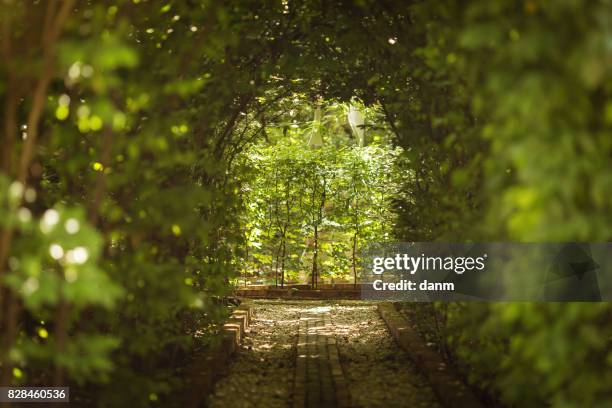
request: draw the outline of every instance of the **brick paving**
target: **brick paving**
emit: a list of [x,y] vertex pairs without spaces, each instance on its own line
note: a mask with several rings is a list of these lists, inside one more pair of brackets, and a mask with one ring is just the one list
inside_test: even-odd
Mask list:
[[330,319],[330,314],[328,310],[302,313],[300,317],[296,355],[296,369],[294,381],[293,408],[341,408],[350,406],[350,396],[339,358],[338,348],[333,332]]

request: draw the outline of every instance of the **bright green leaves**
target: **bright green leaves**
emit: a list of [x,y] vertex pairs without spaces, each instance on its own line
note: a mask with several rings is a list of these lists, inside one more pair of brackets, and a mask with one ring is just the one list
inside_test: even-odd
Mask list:
[[59,207],[46,210],[39,219],[33,218],[20,226],[27,241],[15,243],[12,259],[12,274],[7,278],[10,284],[23,295],[23,300],[27,307],[36,312],[47,306],[57,304],[61,297],[78,309],[97,304],[111,308],[122,292],[98,266],[98,259],[102,242],[98,233],[88,225],[82,210]]
[[[558,303],[552,304],[517,303],[513,304],[482,305],[468,304],[446,306],[445,312],[447,321],[446,333],[453,333],[449,345],[458,351],[460,358],[476,370],[471,370],[472,382],[484,388],[491,387],[507,404],[520,403],[530,405],[550,404],[570,406],[606,404],[609,400],[607,391],[610,383],[606,374],[609,370],[609,352],[606,348],[606,339],[609,333],[603,324],[610,315],[609,305],[601,304]],[[540,385],[536,388],[532,388],[535,381]],[[496,373],[492,382],[490,373]],[[480,352],[474,352],[475,345]]]
[[[482,135],[491,141],[491,152],[486,161],[490,182],[488,194],[498,193],[493,201],[491,223],[496,218],[510,238],[517,240],[543,241],[552,240],[606,240],[609,236],[609,204],[601,200],[599,186],[602,180],[608,179],[610,146],[601,136],[610,130],[604,121],[610,71],[605,66],[606,54],[602,42],[608,29],[604,20],[609,17],[609,10],[597,7],[579,11],[574,3],[517,10],[500,2],[494,9],[476,3],[469,8],[460,43],[471,63],[466,66],[467,77],[486,76],[486,80],[474,84],[475,110],[479,116],[488,118]],[[506,173],[512,170],[512,177],[500,177]],[[540,23],[535,21],[532,13],[537,13]],[[573,24],[563,24],[570,18]]]
[[[46,319],[65,305],[69,305],[69,309],[63,317],[62,323],[70,327],[84,309],[98,307],[113,308],[123,291],[100,266],[99,259],[103,244],[100,234],[90,226],[81,208],[60,205],[47,209],[38,216],[32,215],[30,208],[36,208],[38,204],[34,190],[21,187],[16,181],[10,184],[0,175],[0,211],[3,221],[3,228],[11,226],[14,236],[9,261],[9,273],[3,280],[19,297],[25,309],[31,316]],[[111,336],[92,336],[76,335],[62,344],[63,351],[59,351],[55,332],[42,325],[38,327],[32,337],[27,337],[24,332],[20,341],[11,350],[13,363],[26,364],[31,359],[38,361],[44,359],[64,368],[80,383],[97,378],[112,367],[108,355],[119,343]],[[23,371],[16,366],[14,373],[18,381],[23,375]]]
[[[610,121],[606,120],[610,94],[609,47],[604,51],[603,40],[609,37],[610,9],[602,5],[586,7],[583,2],[546,3],[527,1],[518,5],[501,1],[473,2],[466,8],[451,2],[422,3],[413,7],[416,28],[425,39],[415,51],[410,81],[417,86],[405,88],[407,95],[387,95],[388,109],[396,115],[401,141],[411,148],[410,157],[417,174],[404,185],[411,198],[400,204],[401,236],[416,239],[551,241],[609,241],[612,222],[610,200],[604,198],[603,186],[610,186]],[[457,366],[463,367],[471,383],[490,391],[508,405],[540,406],[545,405],[573,407],[610,404],[610,350],[604,344],[611,334],[603,322],[610,317],[610,306],[592,304],[536,304],[470,305],[439,304],[440,318],[449,325],[436,335],[447,338]],[[391,103],[394,99],[411,98],[411,106]]]
[[79,83],[87,83],[96,93],[103,93],[120,83],[119,77],[115,75],[116,70],[122,68],[134,68],[138,63],[138,56],[135,50],[123,42],[117,33],[106,32],[96,41],[88,42],[85,48],[82,42],[64,42],[60,50],[60,58],[63,66],[67,67],[67,83],[71,85]]
[[194,94],[198,92],[205,84],[207,80],[201,77],[190,80],[183,79],[174,81],[167,83],[164,87],[164,91],[168,94],[177,94],[182,97],[186,97]]
[[70,105],[70,97],[66,94],[62,94],[58,99],[58,105],[55,112],[55,115],[58,120],[62,121],[68,118],[70,111],[69,107]]
[[[346,133],[344,126],[348,127],[346,110],[335,104],[323,109],[325,113],[319,120],[326,124],[321,128],[324,145],[313,150],[306,142],[313,130],[310,121],[301,126],[297,125],[287,132],[287,137],[269,145],[259,144],[252,147],[245,158],[253,173],[247,184],[245,197],[247,234],[250,258],[246,263],[246,274],[254,281],[265,280],[280,283],[289,280],[305,283],[315,261],[321,279],[352,280],[361,267],[360,253],[366,242],[390,239],[394,220],[391,203],[398,191],[399,169],[394,163],[402,151],[385,145],[358,146],[353,133]],[[291,117],[300,115],[310,108],[297,106]],[[270,137],[276,137],[274,126],[266,130]],[[370,117],[376,118],[374,106]],[[357,240],[353,249],[352,240]]]

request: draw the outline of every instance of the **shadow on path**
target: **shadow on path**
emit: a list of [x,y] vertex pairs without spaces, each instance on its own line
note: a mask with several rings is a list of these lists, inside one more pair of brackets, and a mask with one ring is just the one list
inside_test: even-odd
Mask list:
[[[331,395],[317,395],[317,401],[327,401],[325,406],[339,406],[335,384],[345,380],[350,396],[350,407],[437,407],[438,403],[429,385],[416,371],[406,354],[395,345],[373,303],[357,301],[289,301],[260,300],[254,302],[255,316],[250,330],[230,367],[229,375],[218,382],[208,401],[208,406],[216,408],[227,407],[292,407],[307,406],[306,380],[302,381],[295,364],[300,355],[297,349],[300,317],[307,318],[302,323],[314,344],[310,349],[321,363],[310,368],[311,386],[316,383],[319,391]],[[329,382],[323,371],[333,372],[334,359],[339,360],[343,378],[338,377],[338,367]],[[307,342],[307,338],[302,335],[302,343]],[[304,371],[304,379],[308,379],[308,373]],[[317,333],[321,333],[321,339],[317,340]],[[308,350],[302,347],[302,355]],[[298,385],[294,390],[294,379]],[[337,357],[333,351],[336,346]]]

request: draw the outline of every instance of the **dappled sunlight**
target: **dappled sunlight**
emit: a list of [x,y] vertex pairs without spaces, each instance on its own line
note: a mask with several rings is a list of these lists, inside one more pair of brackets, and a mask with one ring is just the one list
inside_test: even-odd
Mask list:
[[[263,303],[254,305],[255,312],[249,331],[246,335],[242,344],[230,367],[230,374],[218,383],[209,399],[209,406],[223,408],[237,405],[243,407],[286,407],[286,402],[290,399],[295,359],[294,353],[296,340],[300,309],[294,307],[284,308]],[[240,396],[240,403],[236,402],[236,396]]]
[[354,404],[359,407],[403,407],[407,406],[426,407],[435,407],[438,403],[427,383],[417,372],[406,354],[398,348],[388,332],[386,325],[379,316],[375,305],[357,305],[349,306],[340,305],[332,307],[332,322],[337,339],[341,359],[351,388]]
[[[375,304],[359,301],[310,301],[285,303],[277,300],[254,301],[256,314],[251,330],[231,367],[229,376],[219,382],[209,402],[211,407],[223,407],[237,392],[245,396],[241,403],[244,407],[274,406],[286,406],[291,400],[293,372],[296,359],[317,359],[323,357],[318,348],[306,354],[296,354],[296,345],[302,349],[308,343],[297,340],[298,325],[301,317],[304,322],[313,322],[306,330],[307,337],[322,336],[332,338],[337,342],[341,361],[356,407],[383,407],[405,406],[407,402],[416,407],[433,407],[437,404],[430,388],[415,370],[407,356],[395,345],[377,311]],[[320,319],[329,316],[329,324],[322,324]]]
[[332,307],[328,306],[319,306],[321,307],[316,307],[309,309],[309,312],[312,313],[325,313],[330,311]]

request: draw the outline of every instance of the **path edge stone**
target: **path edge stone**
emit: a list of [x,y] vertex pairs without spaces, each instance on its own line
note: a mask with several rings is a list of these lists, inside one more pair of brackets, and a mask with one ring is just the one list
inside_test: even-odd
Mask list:
[[431,385],[437,397],[444,406],[455,408],[483,408],[483,404],[475,397],[471,391],[459,378],[456,374],[443,360],[441,356],[429,348],[407,319],[399,313],[392,302],[383,302],[378,304],[378,311],[396,342],[409,356],[419,371],[424,375]]
[[185,372],[186,381],[183,406],[187,408],[195,408],[203,406],[204,400],[208,397],[217,381],[227,374],[232,357],[240,345],[251,323],[254,313],[252,301],[243,298],[241,304],[234,309],[224,325],[220,333],[221,341],[214,347],[196,356],[193,362]]
[[360,300],[362,293],[361,289],[306,289],[284,288],[278,288],[248,289],[238,289],[236,293],[240,296],[253,299],[273,299],[296,300],[333,300],[337,299],[350,300]]

